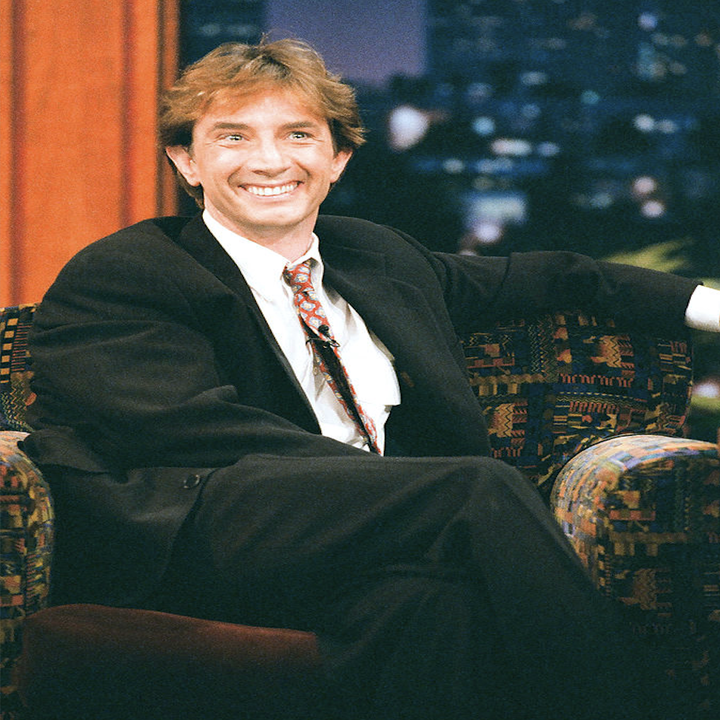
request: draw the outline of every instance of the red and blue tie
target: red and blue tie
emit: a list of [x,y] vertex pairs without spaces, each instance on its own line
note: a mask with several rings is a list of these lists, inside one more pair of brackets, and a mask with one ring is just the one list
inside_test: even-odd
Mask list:
[[294,293],[294,302],[301,322],[313,351],[314,360],[343,408],[365,439],[373,452],[379,453],[375,423],[363,410],[359,402],[351,381],[341,359],[339,345],[335,339],[330,328],[327,316],[318,298],[312,283],[310,259],[291,268],[286,268],[283,274]]

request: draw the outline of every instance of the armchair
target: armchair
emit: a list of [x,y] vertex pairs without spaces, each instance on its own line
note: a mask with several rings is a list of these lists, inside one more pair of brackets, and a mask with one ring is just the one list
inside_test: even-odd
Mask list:
[[[486,412],[494,455],[520,468],[538,485],[599,589],[626,607],[637,635],[659,647],[668,659],[668,669],[709,719],[720,711],[712,699],[720,683],[720,459],[715,445],[681,437],[691,384],[691,355],[686,338],[660,339],[622,332],[612,320],[599,320],[573,312],[517,320],[470,334],[464,342],[470,382]],[[157,717],[202,716],[213,717],[221,712],[223,691],[246,703],[253,718],[256,707],[281,714],[295,696],[322,690],[316,685],[317,651],[312,634],[233,625],[145,611],[74,605],[51,608],[50,583],[53,520],[51,494],[40,472],[16,445],[26,432],[25,409],[32,399],[28,383],[31,373],[26,341],[35,306],[27,305],[0,310],[0,501],[2,564],[0,579],[0,635],[2,642],[0,705],[2,720],[73,718]]]

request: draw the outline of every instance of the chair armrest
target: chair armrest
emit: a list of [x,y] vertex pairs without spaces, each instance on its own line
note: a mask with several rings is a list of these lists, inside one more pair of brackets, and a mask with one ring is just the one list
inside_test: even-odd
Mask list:
[[720,541],[720,460],[717,446],[709,442],[649,435],[615,437],[588,448],[569,461],[557,478],[551,499],[555,515],[600,590],[625,604],[656,612],[655,622],[669,621],[678,608],[691,608],[705,619],[720,622]]
[[550,499],[556,516],[601,593],[620,602],[635,636],[644,638],[666,658],[668,670],[680,685],[697,698],[697,706],[712,708],[704,717],[717,717],[717,689],[720,685],[720,460],[717,446],[708,442],[649,435],[615,437],[590,447],[571,459],[559,474]]
[[308,632],[274,628],[252,627],[145,610],[87,605],[55,606],[35,614],[26,622],[24,651],[17,668],[18,688],[33,718],[146,718],[150,720],[192,718],[301,717],[290,709],[305,707],[308,717],[315,715],[308,708],[322,690],[323,677],[316,636]]
[[2,551],[2,562],[0,566],[0,637],[2,641],[2,656],[0,660],[0,693],[4,712],[10,712],[17,700],[11,677],[13,667],[21,651],[21,629],[25,618],[48,605],[51,554],[53,542],[53,512],[49,489],[39,470],[18,447],[17,442],[26,436],[24,432],[0,431],[0,547]]

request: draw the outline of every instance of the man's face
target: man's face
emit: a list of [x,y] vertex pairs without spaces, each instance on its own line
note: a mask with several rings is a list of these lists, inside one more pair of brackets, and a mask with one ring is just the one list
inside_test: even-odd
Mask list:
[[194,125],[192,146],[188,149],[177,146],[168,148],[167,152],[189,184],[203,187],[205,209],[221,224],[249,239],[267,246],[285,243],[307,243],[314,227],[320,205],[345,167],[352,153],[342,151],[336,153],[327,121],[308,108],[299,95],[289,90],[268,89],[255,92],[236,103],[214,103]]

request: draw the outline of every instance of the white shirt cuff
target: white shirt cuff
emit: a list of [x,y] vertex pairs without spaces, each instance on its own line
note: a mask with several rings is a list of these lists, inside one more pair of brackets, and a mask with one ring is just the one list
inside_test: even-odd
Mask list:
[[703,286],[698,286],[694,291],[691,297],[686,310],[685,320],[688,327],[695,329],[713,332],[720,332],[720,291]]

